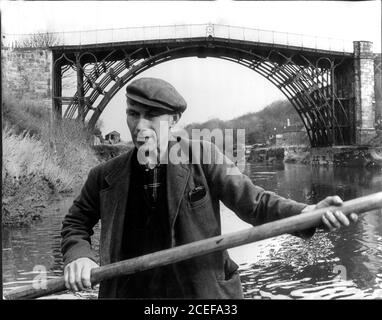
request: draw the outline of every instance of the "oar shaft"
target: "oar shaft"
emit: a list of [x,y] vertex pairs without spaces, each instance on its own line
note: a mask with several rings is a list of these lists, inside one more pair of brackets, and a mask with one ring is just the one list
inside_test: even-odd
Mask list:
[[[101,281],[122,275],[126,275],[158,267],[181,261],[213,252],[235,247],[253,242],[262,240],[287,233],[291,233],[317,226],[321,223],[321,217],[328,210],[337,210],[339,207],[329,207],[316,210],[303,214],[290,217],[247,229],[198,241],[172,248],[145,255],[135,258],[118,262],[92,269],[91,276],[91,282],[93,285]],[[36,286],[42,283],[17,288],[6,294],[6,299],[30,299],[52,294],[66,290],[63,277],[46,281],[46,288],[40,288]],[[340,207],[345,216],[353,212],[358,214],[382,208],[382,191],[371,195],[347,201]]]
[[[92,283],[122,275],[126,275],[145,270],[166,265],[209,253],[235,247],[281,235],[287,233],[292,233],[310,228],[319,225],[323,214],[329,210],[338,210],[339,207],[333,206],[312,211],[308,213],[278,220],[247,229],[198,241],[168,249],[145,255],[135,258],[110,264],[93,270],[91,279]],[[354,212],[358,214],[377,209],[382,207],[382,192],[372,195],[344,202],[341,211],[346,215]]]

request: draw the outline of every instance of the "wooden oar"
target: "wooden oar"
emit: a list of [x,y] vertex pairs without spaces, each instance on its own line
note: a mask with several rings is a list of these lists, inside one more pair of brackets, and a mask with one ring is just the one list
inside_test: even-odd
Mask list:
[[[335,210],[340,207],[330,207],[314,210],[310,212],[290,217],[247,229],[194,242],[176,247],[107,265],[92,269],[91,274],[91,283],[94,285],[104,280],[123,275],[131,274],[149,269],[166,265],[217,251],[235,247],[273,237],[287,233],[291,233],[317,226],[321,223],[321,217],[328,210]],[[31,299],[52,294],[66,290],[63,277],[46,281],[45,289],[39,288],[35,285],[31,285],[25,286],[12,290],[5,295],[5,299]],[[382,192],[377,193],[344,202],[340,209],[346,215],[354,212],[358,214],[382,208]]]

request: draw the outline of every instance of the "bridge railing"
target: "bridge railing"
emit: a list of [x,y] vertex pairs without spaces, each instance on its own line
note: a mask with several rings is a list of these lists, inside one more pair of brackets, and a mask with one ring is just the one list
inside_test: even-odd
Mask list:
[[313,36],[301,34],[282,32],[258,29],[246,28],[224,25],[213,25],[214,29],[214,33],[216,37],[241,40],[276,45],[280,45],[297,47],[324,50],[343,52],[353,52],[353,42],[349,40]]
[[[342,52],[353,52],[353,41],[338,39],[312,36],[301,34],[274,31],[217,24],[191,24],[185,25],[150,26],[95,30],[60,32],[55,32],[49,33],[55,41],[54,46],[87,45],[99,45],[113,43],[134,41],[157,40],[206,37],[211,36],[211,37],[222,38],[230,40],[236,40],[275,45],[281,45],[295,47]],[[5,46],[14,47],[23,47],[25,40],[31,37],[31,34],[2,34],[2,41]]]

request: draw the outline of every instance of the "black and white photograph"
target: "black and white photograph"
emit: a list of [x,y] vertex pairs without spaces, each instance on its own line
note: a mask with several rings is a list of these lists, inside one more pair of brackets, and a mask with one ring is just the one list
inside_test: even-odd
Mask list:
[[[140,311],[143,316],[164,315],[181,318],[185,315],[238,315],[238,300],[382,300],[382,120],[381,1],[244,1],[219,0],[213,1],[1,1],[2,197],[1,223],[3,300],[71,300],[122,299],[151,301]],[[178,299],[189,301],[188,308],[164,303]]]

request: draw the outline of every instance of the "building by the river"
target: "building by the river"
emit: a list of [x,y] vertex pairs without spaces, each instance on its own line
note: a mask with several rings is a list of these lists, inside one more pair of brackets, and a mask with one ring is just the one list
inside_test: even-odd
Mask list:
[[111,133],[106,134],[105,138],[105,142],[111,144],[115,144],[121,142],[120,133],[116,131],[109,132]]
[[275,145],[278,146],[287,146],[294,145],[292,146],[301,145],[309,145],[309,139],[305,128],[302,124],[300,125],[295,125],[285,126],[275,134]]

